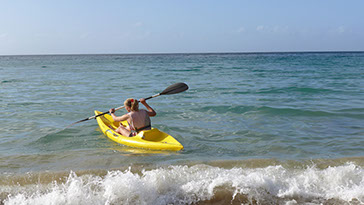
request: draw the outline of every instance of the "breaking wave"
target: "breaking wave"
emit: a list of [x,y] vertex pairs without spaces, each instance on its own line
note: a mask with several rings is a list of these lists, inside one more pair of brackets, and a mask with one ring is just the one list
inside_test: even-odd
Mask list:
[[240,167],[230,168],[223,168],[202,164],[190,166],[184,165],[176,165],[148,170],[135,170],[131,169],[106,171],[102,174],[86,173],[77,174],[72,171],[66,176],[54,179],[47,183],[35,182],[20,184],[13,180],[1,186],[1,196],[4,204],[228,204],[232,203],[267,204],[297,204],[306,203],[319,204],[323,203],[328,204],[347,203],[364,204],[364,169],[354,163],[347,163],[343,165],[321,169],[313,165],[305,168],[286,168],[281,165],[269,166],[262,168],[244,168]]

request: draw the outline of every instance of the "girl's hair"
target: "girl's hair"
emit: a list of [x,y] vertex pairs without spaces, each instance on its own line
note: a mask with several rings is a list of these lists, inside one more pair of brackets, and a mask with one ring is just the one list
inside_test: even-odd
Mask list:
[[125,100],[124,105],[131,108],[131,111],[138,111],[139,109],[139,104],[137,100],[131,98],[127,98],[129,99]]

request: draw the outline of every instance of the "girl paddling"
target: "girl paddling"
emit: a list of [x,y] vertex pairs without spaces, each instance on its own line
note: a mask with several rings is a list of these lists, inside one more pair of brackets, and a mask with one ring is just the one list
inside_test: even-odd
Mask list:
[[144,98],[142,98],[139,100],[147,109],[148,110],[143,109],[139,109],[139,104],[137,100],[130,98],[129,98],[124,102],[125,108],[128,113],[118,117],[114,114],[115,110],[114,108],[109,110],[109,112],[111,115],[114,121],[118,122],[127,120],[129,126],[125,127],[121,124],[120,125],[115,131],[123,135],[123,136],[127,136],[131,137],[136,135],[139,132],[143,130],[150,130],[151,128],[151,122],[150,117],[152,117],[156,115],[156,113],[153,108],[149,106],[146,102]]

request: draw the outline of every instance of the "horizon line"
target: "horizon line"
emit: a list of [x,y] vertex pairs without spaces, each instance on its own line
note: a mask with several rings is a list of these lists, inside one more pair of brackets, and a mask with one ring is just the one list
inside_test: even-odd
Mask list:
[[343,51],[337,50],[339,51],[260,51],[248,52],[250,51],[234,52],[233,51],[227,52],[222,51],[220,52],[168,52],[164,52],[136,53],[138,52],[132,53],[134,52],[126,53],[81,53],[77,54],[73,53],[69,53],[49,54],[0,54],[1,57],[12,56],[82,56],[103,55],[204,55],[225,54],[276,54],[283,53],[281,54],[294,53],[363,53],[364,51],[364,50],[360,51],[352,51],[346,50],[348,51]]

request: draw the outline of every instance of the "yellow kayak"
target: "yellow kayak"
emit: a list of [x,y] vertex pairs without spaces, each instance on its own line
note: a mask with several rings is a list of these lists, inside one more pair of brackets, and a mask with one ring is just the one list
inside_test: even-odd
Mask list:
[[[112,118],[108,113],[104,115],[96,118],[99,126],[102,131],[107,137],[116,142],[127,146],[147,149],[158,150],[165,150],[178,151],[183,149],[183,146],[174,138],[170,135],[157,129],[158,128],[153,128],[150,130],[146,130],[139,132],[136,136],[132,137],[127,137],[120,134],[114,131],[119,126],[120,122],[114,122]],[[95,111],[95,115],[101,114],[103,112]],[[127,126],[127,121],[121,122],[124,126]]]

